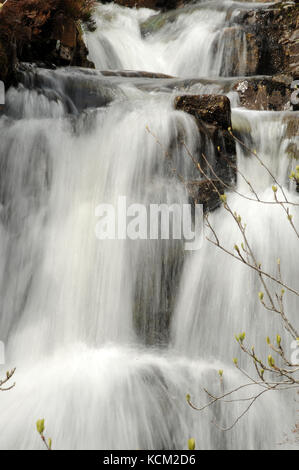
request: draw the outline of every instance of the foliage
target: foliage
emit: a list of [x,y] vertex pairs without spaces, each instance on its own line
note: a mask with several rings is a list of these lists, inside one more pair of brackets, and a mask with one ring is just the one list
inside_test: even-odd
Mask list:
[[39,419],[36,423],[37,432],[39,433],[44,444],[47,450],[52,450],[52,439],[50,438],[46,439],[45,435],[44,437],[45,425],[45,420],[43,419]]
[[[7,371],[6,373],[6,377],[4,379],[0,379],[0,391],[8,391],[15,387],[15,383],[12,384],[7,386],[8,383],[14,374],[16,369],[12,369],[11,371]],[[5,387],[2,386],[6,385],[5,386]]]

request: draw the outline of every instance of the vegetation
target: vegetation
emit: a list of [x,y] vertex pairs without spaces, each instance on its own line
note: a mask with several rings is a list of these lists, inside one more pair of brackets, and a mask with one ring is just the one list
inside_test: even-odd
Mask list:
[[16,369],[15,368],[10,371],[8,371],[6,372],[6,376],[4,379],[0,379],[0,391],[8,391],[15,387],[15,383],[14,383],[10,385],[8,384],[13,376],[15,372]]
[[36,423],[37,432],[39,433],[44,444],[47,450],[52,450],[52,439],[50,438],[46,439],[45,435],[44,437],[45,425],[45,420],[43,419],[39,419]]

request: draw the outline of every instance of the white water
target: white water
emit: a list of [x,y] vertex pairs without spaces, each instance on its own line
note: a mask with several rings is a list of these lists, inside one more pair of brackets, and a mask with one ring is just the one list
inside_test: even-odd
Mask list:
[[[227,389],[244,381],[232,365],[232,358],[239,353],[233,335],[244,330],[262,354],[266,353],[265,336],[282,332],[281,325],[261,308],[255,294],[261,289],[254,275],[206,242],[199,252],[185,255],[181,243],[142,243],[122,241],[100,242],[95,237],[95,207],[102,202],[116,202],[118,195],[126,195],[129,202],[187,202],[187,196],[179,180],[169,172],[169,165],[178,169],[183,176],[193,176],[193,167],[177,141],[183,132],[188,146],[194,154],[199,140],[196,124],[189,115],[173,110],[174,93],[160,92],[161,81],[152,92],[144,91],[132,81],[124,79],[115,84],[99,81],[103,95],[108,87],[114,98],[109,106],[86,111],[75,117],[68,116],[65,101],[54,91],[63,90],[63,73],[46,72],[52,81],[39,93],[22,89],[9,91],[8,106],[12,120],[2,116],[0,123],[1,186],[0,265],[1,307],[0,324],[1,338],[6,341],[8,367],[17,366],[16,389],[0,397],[0,412],[4,431],[0,436],[0,448],[40,448],[40,439],[34,429],[35,420],[44,416],[55,449],[184,449],[191,435],[201,449],[274,448],[290,433],[295,421],[292,397],[271,394],[256,404],[238,426],[228,433],[221,432],[211,421],[228,426],[243,408],[242,404],[218,406],[204,413],[196,413],[186,404],[185,395],[189,392],[197,403],[206,402],[203,386],[215,393],[221,392],[217,369],[225,369],[224,382]],[[88,38],[91,54],[99,69],[140,69],[183,76],[218,75],[224,49],[212,56],[211,41],[225,20],[225,10],[215,13],[215,1],[209,9],[182,15],[155,35],[142,40],[138,24],[153,13],[147,10],[135,11],[109,5],[99,9],[106,14],[97,31]],[[295,240],[278,208],[268,205],[257,208],[255,204],[230,194],[230,202],[247,222],[250,238],[265,266],[272,270],[279,256],[286,279],[295,287],[298,270],[295,252]],[[283,183],[287,183],[288,165],[283,113],[260,113],[234,109],[234,126],[250,129],[250,143],[267,161]],[[238,165],[253,181],[265,200],[273,200],[270,178],[239,147]],[[239,241],[239,235],[223,210],[212,213],[211,219],[228,249]],[[162,149],[147,131],[147,125],[166,149],[172,148],[173,162],[166,163]],[[299,307],[291,296],[286,303],[291,317]],[[237,189],[247,191],[240,180]]]
[[[145,30],[143,36],[140,30],[140,25],[156,12],[145,9],[135,10],[130,10],[110,4],[100,8],[96,17],[99,34],[88,36],[88,44],[91,56],[99,70],[114,69],[144,70],[158,72],[180,77],[219,76],[222,69],[225,75],[230,75],[229,63],[224,54],[225,45],[227,40],[235,38],[234,32],[225,36],[225,32],[230,25],[229,20],[233,2],[229,1],[223,2],[201,2],[197,7],[186,7],[183,11],[177,10],[176,15],[173,11],[164,16],[163,26],[155,30],[155,34],[150,34]],[[238,52],[239,72],[240,76],[246,72],[246,48],[244,48],[244,38],[240,38],[240,49]]]

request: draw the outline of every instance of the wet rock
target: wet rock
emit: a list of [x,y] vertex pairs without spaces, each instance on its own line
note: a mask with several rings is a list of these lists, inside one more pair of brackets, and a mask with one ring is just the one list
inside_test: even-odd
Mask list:
[[[177,19],[179,14],[183,12],[181,10],[171,10],[163,13],[159,13],[151,16],[141,24],[140,28],[142,36],[148,36],[146,35],[155,33],[166,25],[175,22]],[[185,10],[187,10],[187,6],[186,8]]]
[[257,66],[254,74],[261,75],[290,74],[295,78],[299,77],[298,31],[299,27],[299,2],[281,2],[264,8],[247,11],[243,11],[235,18],[235,22],[243,29],[246,34],[248,39],[253,37],[258,48],[257,61]]
[[109,77],[115,76],[133,78],[146,78],[155,79],[174,78],[172,76],[160,73],[156,73],[140,71],[129,71],[126,70],[122,71],[101,71],[102,76],[111,76]]
[[106,79],[98,72],[94,70],[74,67],[58,68],[54,70],[41,69],[32,64],[20,64],[16,71],[18,83],[25,88],[37,90],[41,93],[45,94],[49,99],[53,99],[62,103],[66,111],[71,114],[76,114],[81,112],[88,108],[96,108],[105,107],[117,97],[123,97],[123,92],[116,86]]
[[32,62],[43,61],[48,64],[54,64],[58,66],[63,66],[68,65],[95,68],[94,64],[87,59],[88,51],[84,43],[81,28],[73,19],[64,17],[61,13],[53,17],[53,28],[49,32],[48,27],[43,31],[23,48],[18,54],[19,60],[25,62]]
[[231,108],[229,99],[223,95],[186,95],[182,96],[178,96],[175,100],[175,107],[195,116],[196,119],[200,121],[204,121],[205,123],[212,124],[223,129],[228,129],[231,125]]
[[73,65],[94,68],[94,64],[88,60],[88,51],[84,43],[78,12],[72,16],[72,12],[55,0],[50,0],[46,2],[38,1],[20,0],[7,2],[0,10],[0,20],[1,24],[0,35],[0,58],[1,64],[0,78],[9,86],[13,80],[14,72],[17,62],[28,62],[43,63],[47,66],[54,64],[58,66],[65,65]]
[[265,110],[282,111],[292,109],[292,106],[290,101],[292,92],[291,85],[293,79],[291,76],[279,75],[278,76],[268,77],[248,78],[237,81],[233,86],[233,90],[238,92],[240,100],[240,104],[245,107],[252,110]]
[[191,197],[191,203],[196,204],[202,204],[203,206],[204,213],[212,211],[219,207],[221,203],[220,199],[220,195],[224,194],[225,190],[225,186],[222,182],[214,178],[209,179],[205,179],[201,181],[191,182],[188,185],[188,190]]
[[295,113],[294,116],[289,115],[285,117],[284,122],[285,123],[287,124],[286,131],[286,136],[289,140],[290,139],[294,137],[299,137],[299,113]]
[[[222,76],[233,76],[244,75],[249,76],[255,74],[259,63],[259,46],[255,37],[253,34],[245,32],[242,26],[238,25],[235,25],[224,29],[221,38],[221,42],[224,43],[224,49],[230,51],[230,54],[226,54],[224,55],[221,73]],[[220,43],[217,47],[221,47]],[[242,52],[246,50],[246,53]]]
[[[225,96],[219,95],[186,95],[175,98],[175,108],[191,114],[196,120],[201,138],[200,140],[201,144],[196,157],[200,167],[201,178],[221,180],[222,184],[229,186],[234,184],[236,180],[236,147],[235,142],[230,132],[232,124],[231,119],[231,108],[229,99]],[[207,208],[216,207],[215,198],[218,200],[218,193],[215,194],[213,185],[203,184],[199,185],[195,200],[202,200]],[[194,199],[194,192],[191,194]]]
[[3,43],[1,41],[0,43],[0,80],[4,82],[6,82],[10,71],[9,57],[7,53],[7,51]]

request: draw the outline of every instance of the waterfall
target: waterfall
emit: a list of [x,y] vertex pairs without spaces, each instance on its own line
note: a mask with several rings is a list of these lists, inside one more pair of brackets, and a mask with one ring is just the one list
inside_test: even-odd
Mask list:
[[[41,441],[34,431],[34,421],[44,416],[55,449],[186,449],[188,438],[194,437],[199,449],[275,449],[291,431],[294,424],[293,395],[272,393],[261,399],[231,432],[222,432],[213,421],[227,427],[244,408],[243,403],[219,404],[203,413],[192,410],[185,401],[188,392],[198,404],[207,402],[204,387],[216,394],[222,392],[217,370],[224,369],[224,386],[229,389],[244,382],[231,361],[239,352],[233,335],[244,330],[262,355],[267,353],[265,337],[283,332],[279,319],[264,311],[258,300],[259,282],[254,274],[206,241],[200,251],[187,253],[179,240],[97,240],[95,209],[101,203],[117,204],[119,196],[126,196],[128,203],[188,204],[187,190],[177,174],[189,179],[199,177],[180,142],[181,135],[193,155],[201,142],[193,116],[174,109],[174,96],[185,93],[208,92],[224,93],[225,82],[194,81],[191,86],[176,88],[176,80],[137,77],[106,76],[100,72],[125,69],[161,73],[186,78],[230,76],[229,53],[235,52],[241,66],[234,74],[245,74],[246,38],[234,39],[235,51],[229,51],[224,38],[235,14],[242,8],[253,8],[245,3],[206,1],[164,15],[145,9],[127,9],[113,4],[99,5],[96,15],[98,31],[85,34],[91,56],[98,70],[68,69],[44,70],[33,67],[23,72],[22,84],[8,91],[5,112],[0,118],[0,248],[1,340],[5,342],[7,367],[17,367],[15,389],[0,396],[0,411],[3,429],[0,438],[0,449],[38,449]],[[295,286],[297,268],[295,240],[280,207],[257,204],[232,193],[227,196],[231,205],[246,221],[251,243],[267,268],[273,273],[279,256],[286,281]],[[292,165],[287,157],[286,119],[290,113],[255,112],[240,108],[235,95],[229,94],[233,99],[233,126],[250,146],[264,158],[288,193],[290,200],[298,201],[298,196],[287,178]],[[242,147],[237,147],[237,165],[253,182],[265,202],[273,200],[270,177]],[[240,234],[223,208],[219,208],[209,217],[228,250],[240,241]],[[287,306],[292,318],[298,309],[298,303],[291,296]],[[237,190],[246,194],[249,188],[239,178]],[[164,153],[171,148],[171,161]]]

